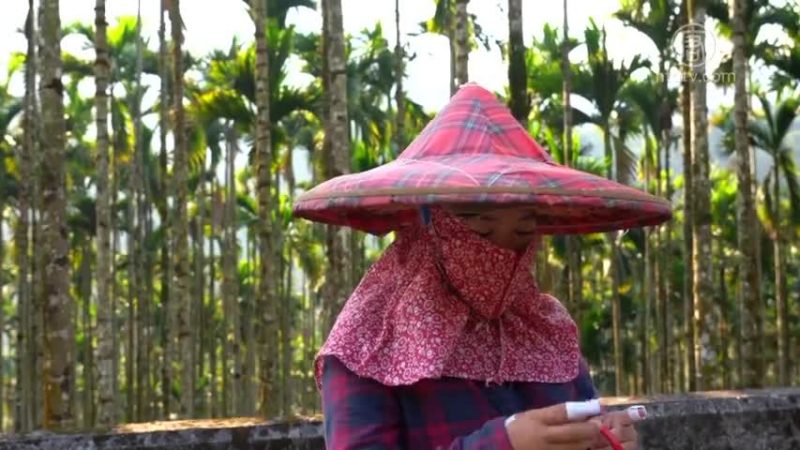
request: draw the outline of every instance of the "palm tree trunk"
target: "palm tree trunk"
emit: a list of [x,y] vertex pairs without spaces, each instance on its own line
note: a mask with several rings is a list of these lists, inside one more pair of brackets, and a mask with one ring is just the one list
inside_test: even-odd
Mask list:
[[157,200],[157,204],[162,232],[160,256],[161,275],[160,286],[160,303],[163,316],[160,337],[163,348],[163,354],[161,362],[161,406],[160,417],[165,418],[170,416],[171,398],[170,389],[172,377],[171,361],[173,361],[173,345],[171,341],[171,333],[167,332],[168,328],[164,323],[172,323],[170,296],[171,276],[170,252],[171,218],[167,209],[167,198],[172,194],[171,184],[168,179],[167,154],[167,142],[168,110],[171,99],[171,94],[169,90],[169,68],[166,35],[166,27],[165,14],[167,10],[166,0],[161,0],[160,4],[159,47],[159,71],[160,87],[159,118],[159,163],[160,185],[162,194]]
[[774,256],[775,295],[776,301],[776,317],[778,352],[778,380],[780,386],[789,386],[789,347],[787,298],[786,294],[787,290],[785,273],[786,267],[783,247],[787,244],[783,240],[780,213],[780,162],[778,156],[780,149],[775,149],[775,157],[773,169],[773,198]]
[[[324,45],[328,68],[325,86],[329,98],[327,119],[325,123],[325,147],[329,156],[326,175],[329,179],[350,172],[350,160],[348,126],[346,66],[342,19],[341,0],[325,0],[323,4],[323,22],[325,41]],[[328,269],[326,301],[329,307],[325,327],[325,335],[329,331],[345,301],[352,283],[348,276],[351,259],[349,242],[351,232],[343,227],[327,226]]]
[[138,0],[135,53],[136,57],[134,80],[135,84],[132,105],[132,116],[134,127],[134,151],[132,177],[132,197],[134,209],[134,215],[133,232],[135,240],[134,251],[135,255],[133,269],[137,283],[135,287],[136,307],[135,315],[136,319],[135,325],[137,338],[136,347],[136,408],[138,420],[146,420],[146,398],[150,389],[147,381],[148,365],[148,349],[149,337],[146,333],[147,316],[150,300],[147,296],[147,288],[148,284],[145,278],[145,272],[147,264],[147,257],[145,245],[145,223],[147,207],[145,196],[145,188],[146,180],[144,173],[147,159],[145,155],[147,147],[143,141],[142,116],[141,108],[143,92],[141,84],[143,65],[143,50],[141,32],[141,0]]
[[[396,86],[395,95],[396,108],[395,135],[396,154],[401,153],[406,144],[405,129],[405,94],[403,86],[403,82],[405,74],[404,63],[404,52],[401,39],[400,18],[400,0],[395,0],[396,45],[394,49]],[[292,189],[290,195],[294,195],[294,190]]]
[[[197,213],[195,220],[195,279],[193,301],[196,306],[194,310],[194,323],[205,330],[205,303],[204,299],[205,289],[205,235],[204,230],[207,205],[205,167],[198,186]],[[201,333],[198,337],[192,350],[192,373],[195,380],[205,376],[204,365],[204,355],[205,333]],[[193,393],[192,400],[199,417],[206,411],[204,404],[205,397],[204,392],[199,392],[202,396],[198,397],[197,393]]]
[[281,377],[282,407],[282,413],[285,417],[291,410],[293,393],[291,388],[292,344],[291,346],[292,334],[291,319],[290,315],[294,309],[294,297],[292,293],[293,260],[292,249],[288,247],[287,252],[287,265],[286,270],[284,295],[282,296],[281,333],[282,365]]
[[74,395],[71,389],[75,356],[74,334],[71,321],[73,304],[69,291],[69,244],[67,238],[66,208],[65,149],[65,129],[61,59],[61,29],[58,0],[43,0],[41,55],[42,61],[41,96],[43,129],[48,131],[41,136],[43,157],[41,166],[43,242],[45,251],[43,286],[45,338],[45,428],[66,429],[74,425],[73,409]]
[[[140,384],[145,386],[143,404],[144,402],[143,420],[148,421],[155,419],[154,400],[157,375],[154,374],[153,354],[154,338],[153,325],[154,319],[153,315],[154,307],[154,257],[153,252],[148,250],[143,252],[143,266],[142,279],[144,284],[142,294],[144,301],[142,313],[144,320],[142,332],[144,352],[144,359],[141,366],[143,379]],[[142,163],[143,200],[140,204],[140,216],[144,218],[144,234],[141,242],[151,242],[153,234],[152,203],[152,196],[149,171],[153,169],[148,156],[142,155],[148,161]]]
[[449,0],[435,0],[438,2],[446,2],[445,23],[443,24],[447,34],[449,50],[449,65],[450,70],[449,74],[450,96],[454,95],[458,88],[456,73],[457,73],[457,56],[458,52],[456,42],[454,21],[456,20],[452,8],[450,7]]
[[82,324],[84,337],[83,344],[83,354],[84,358],[83,365],[83,399],[84,405],[82,409],[83,419],[83,427],[88,429],[94,426],[96,413],[95,406],[94,367],[92,347],[93,335],[91,316],[92,282],[91,242],[89,238],[85,238],[81,251],[80,275],[78,281],[78,289],[82,303]]
[[233,358],[233,373],[230,380],[230,385],[225,388],[232,410],[225,408],[226,413],[242,414],[241,406],[243,394],[241,349],[242,337],[240,320],[238,268],[236,206],[235,156],[237,152],[237,136],[231,124],[226,131],[226,195],[224,217],[224,227],[223,286],[223,304],[226,319],[225,346],[224,358]]
[[[251,266],[258,258],[258,232],[255,226],[251,225],[244,228],[245,239],[242,245],[244,257],[244,265]],[[257,346],[262,335],[265,330],[261,326],[254,327],[252,322],[249,324],[250,328],[244,332],[249,334],[245,339],[255,340]],[[276,403],[276,414],[279,414],[280,404],[279,399],[280,387],[277,383],[277,377],[275,383],[276,389],[273,393],[272,397]],[[247,408],[251,409],[258,410],[258,402],[256,397],[253,398],[247,402]],[[274,346],[275,356],[277,362],[278,355],[278,343],[276,335]],[[252,305],[251,311],[258,311],[259,305]],[[253,373],[256,374],[258,369],[256,367]],[[276,311],[276,318],[279,314],[279,311]],[[250,275],[251,280],[254,279],[253,275]],[[276,362],[276,371],[279,369]],[[251,364],[257,364],[254,360]],[[255,332],[255,338],[252,336]],[[278,377],[278,371],[275,376]],[[247,314],[247,310],[243,313]],[[281,305],[278,302],[278,307]]]
[[[254,318],[259,310],[259,304],[251,295],[243,301],[240,313],[244,347],[242,363],[242,380],[243,396],[240,407],[240,413],[252,416],[257,411],[256,392],[256,376],[257,372],[256,361],[256,353],[260,342],[259,333],[263,331],[255,322]],[[283,306],[280,295],[277,291],[280,287],[281,277],[280,261],[274,257],[270,260],[272,265],[277,265],[276,270],[277,278],[272,279],[274,284],[275,304],[279,318]],[[275,199],[280,198],[279,188],[281,183],[277,180],[271,185],[275,186],[272,197],[271,205],[277,205]],[[256,241],[255,234],[250,237],[250,227],[246,227],[248,231],[248,237],[244,242],[245,256],[250,241]],[[281,244],[275,242],[276,234],[274,234],[270,247],[280,254]],[[279,406],[279,396],[280,388],[272,394]],[[277,365],[279,359],[276,339],[274,350]],[[276,372],[276,377],[280,376]]]
[[[711,185],[709,177],[708,116],[706,97],[706,84],[702,79],[706,72],[705,61],[694,65],[695,78],[692,84],[692,143],[693,199],[694,205],[692,229],[693,290],[694,351],[696,390],[708,389],[710,382],[708,354],[710,354],[710,334],[707,328],[708,313],[710,314],[709,302],[713,297],[713,271],[710,196]],[[705,7],[704,0],[698,0],[693,11],[693,23],[703,27],[705,23]]]
[[[30,373],[36,381],[35,374],[43,374],[42,379],[38,382],[33,382],[33,411],[32,428],[37,429],[45,427],[46,384],[44,380],[46,376],[46,338],[44,278],[47,250],[46,238],[43,231],[44,209],[43,203],[42,162],[46,145],[44,139],[38,138],[36,151],[32,156],[32,195],[33,199],[32,220],[32,236],[31,265],[33,310],[31,322],[30,341],[33,358],[33,365]],[[42,67],[42,71],[36,70],[39,77],[37,89],[40,93],[44,84],[42,79],[44,49],[42,43],[45,5],[43,1],[39,1],[37,13],[38,28],[37,39],[38,48],[37,55],[38,63]],[[33,103],[37,109],[35,116],[39,119],[34,125],[37,136],[42,136],[44,128],[43,105],[39,94],[39,101]]]
[[[251,297],[242,302],[242,309],[240,313],[242,331],[242,342],[244,345],[244,351],[239,350],[242,357],[241,366],[241,375],[243,394],[240,399],[240,404],[238,408],[241,414],[248,415],[253,415],[255,411],[254,396],[255,392],[254,377],[256,366],[255,356],[257,343],[253,318],[258,305],[256,304]],[[278,308],[283,307],[279,303]]]
[[[525,48],[523,34],[522,7],[522,0],[508,0],[509,49],[509,60],[508,71],[510,95],[510,109],[513,115],[523,128],[527,129],[527,120],[530,109],[527,90],[527,75],[525,55]],[[569,88],[569,82],[565,73],[564,85],[565,93]],[[569,112],[568,108],[565,112],[565,125],[568,120],[566,116]],[[569,99],[565,96],[564,100],[568,106]],[[562,63],[565,56],[562,52]],[[566,14],[564,19],[566,26]],[[567,32],[565,28],[565,37]]]
[[[693,246],[692,226],[693,220],[693,193],[692,158],[691,131],[692,127],[691,116],[692,109],[691,104],[692,98],[688,75],[684,76],[682,86],[683,144],[684,148],[683,161],[684,185],[684,221],[683,225],[684,243],[684,271],[683,316],[684,332],[683,349],[684,371],[681,373],[684,379],[685,388],[689,391],[695,391],[695,361],[693,355],[693,318],[692,314],[693,304],[693,261],[691,257]],[[684,0],[683,10],[685,23],[689,24],[689,0]],[[689,45],[688,36],[684,34],[683,48],[687,50]],[[684,64],[687,64],[688,55],[684,51],[683,60]]]
[[[656,384],[652,378],[655,374],[650,363],[657,360],[653,357],[649,344],[649,337],[652,321],[651,316],[654,311],[658,312],[656,296],[656,283],[654,261],[655,246],[653,244],[654,236],[650,229],[644,230],[643,257],[644,266],[643,271],[643,283],[642,296],[644,300],[642,320],[640,334],[641,344],[642,388],[642,393],[651,394]],[[645,131],[645,145],[644,166],[646,191],[651,192],[652,172],[652,157],[658,154],[657,145],[652,145],[649,133]]]
[[719,285],[720,299],[719,303],[721,313],[719,327],[719,333],[721,357],[722,389],[731,389],[731,375],[729,350],[731,346],[730,338],[731,332],[728,317],[729,306],[728,289],[726,279],[726,274],[725,247],[724,240],[718,239],[717,252],[719,264]]
[[[624,383],[624,360],[621,331],[621,308],[619,292],[619,254],[617,242],[617,237],[618,233],[613,232],[608,234],[608,239],[611,250],[611,259],[610,268],[612,284],[612,328],[614,355],[615,371],[615,392],[617,396],[622,395],[625,390]],[[606,160],[609,163],[607,175],[609,179],[614,179],[614,168],[611,143],[610,125],[607,122],[603,124],[604,145]]]
[[110,73],[110,65],[106,31],[105,0],[96,0],[95,13],[95,49],[96,53],[95,72],[96,93],[95,98],[97,138],[96,162],[97,192],[96,242],[97,256],[97,327],[98,345],[97,349],[98,423],[103,426],[112,426],[116,421],[115,413],[116,409],[112,378],[113,355],[111,321],[110,274],[110,232],[111,218],[109,184],[109,145],[108,122],[109,107],[108,88]]
[[277,303],[277,290],[275,284],[277,279],[276,234],[269,209],[274,205],[273,187],[271,168],[273,158],[270,128],[269,76],[268,45],[266,33],[267,5],[265,0],[250,0],[252,16],[255,26],[256,56],[256,100],[257,106],[256,133],[257,187],[259,221],[258,225],[259,265],[259,296],[254,305],[261,318],[261,330],[258,337],[258,346],[261,357],[260,366],[261,412],[269,418],[276,415],[280,407],[279,399],[275,398],[278,374]]
[[611,270],[612,286],[612,327],[614,351],[615,371],[615,390],[617,396],[621,395],[625,392],[624,379],[624,360],[621,331],[621,305],[619,293],[619,254],[617,246],[616,234],[615,232],[610,241],[611,247],[611,262],[610,266]]
[[256,305],[249,299],[243,305],[241,315],[243,331],[242,336],[243,337],[244,349],[241,366],[242,368],[241,376],[243,389],[243,394],[240,398],[240,404],[238,408],[241,414],[246,415],[253,415],[256,408],[253,395],[255,391],[254,382],[254,375],[256,370],[255,353],[257,345],[256,332],[252,318]]
[[23,127],[23,144],[17,147],[17,162],[19,178],[17,197],[18,215],[15,232],[16,261],[18,274],[17,287],[17,308],[19,319],[17,334],[17,377],[15,401],[15,413],[14,432],[21,433],[33,430],[33,410],[34,400],[32,383],[33,379],[32,371],[35,354],[31,345],[33,341],[32,328],[33,317],[31,275],[30,241],[29,236],[31,232],[30,220],[31,208],[31,157],[35,151],[35,140],[36,132],[34,124],[37,120],[35,104],[36,76],[36,24],[33,0],[28,0],[29,9],[25,25],[25,33],[27,44],[27,50],[25,64],[25,87]]
[[[573,161],[572,118],[571,96],[572,84],[572,73],[569,55],[568,12],[568,1],[563,0],[563,33],[561,53],[561,64],[563,76],[563,86],[562,99],[564,107],[564,133],[563,148],[564,164],[568,167],[572,166]],[[576,322],[580,330],[582,318],[582,277],[580,260],[581,244],[579,236],[566,236],[566,244],[568,271],[568,303],[571,307]],[[527,130],[527,116],[530,111],[527,93],[527,71],[525,67],[525,51],[522,42],[521,0],[510,0],[509,5],[509,22],[515,16],[519,22],[519,29],[510,35],[518,34],[519,48],[512,46],[510,64],[514,62],[514,58],[518,58],[519,73],[514,77],[522,79],[523,92],[516,94],[520,97],[515,101],[512,89],[512,101],[516,102],[523,101],[525,106],[519,111],[524,117],[523,125]],[[514,6],[512,12],[512,3],[519,4]]]
[[[5,396],[5,370],[0,375],[0,433],[4,432],[4,425],[6,401]],[[3,230],[4,223],[3,216],[5,205],[2,198],[0,198],[0,266],[2,266],[5,260],[5,244]],[[5,329],[5,316],[3,310],[0,308],[0,330],[4,330],[0,334],[0,361],[5,364],[5,355],[3,351],[3,333]],[[5,306],[5,299],[2,295],[4,288],[5,280],[0,276],[0,300]]]
[[170,18],[173,47],[173,82],[174,164],[173,168],[175,184],[176,200],[175,204],[174,277],[175,295],[172,300],[177,305],[176,312],[177,326],[174,328],[180,351],[180,361],[176,361],[177,372],[181,374],[180,416],[193,417],[192,395],[194,391],[194,381],[191,375],[193,339],[194,334],[191,322],[191,304],[189,282],[189,261],[188,242],[189,228],[187,211],[188,195],[188,156],[183,101],[183,60],[182,56],[183,26],[180,9],[180,0],[171,0]]
[[[116,264],[116,256],[119,252],[120,228],[113,226],[115,216],[112,209],[111,243],[110,257],[111,281],[110,289],[111,303],[110,323],[112,340],[112,392],[121,392],[119,387],[121,332],[119,323],[117,319],[119,311],[120,287],[118,281],[118,272]],[[112,207],[117,204],[118,189],[120,176],[119,167],[115,158],[109,158],[111,179],[110,200]],[[113,413],[118,420],[122,415],[122,402],[116,401],[116,407]],[[117,155],[116,142],[111,140],[112,155]],[[111,115],[112,129],[114,128],[114,115]],[[112,88],[109,97],[114,98]]]
[[[661,268],[664,287],[663,300],[661,308],[662,324],[662,345],[664,349],[664,363],[662,367],[662,378],[665,383],[664,392],[674,392],[677,384],[673,375],[678,367],[676,350],[672,344],[673,322],[673,279],[670,264],[672,252],[672,223],[666,224],[664,245],[660,254],[659,268]],[[671,177],[669,131],[665,131],[665,160],[666,198],[671,200],[673,195]]]
[[[656,246],[653,269],[657,292],[657,318],[656,323],[659,353],[659,368],[658,375],[660,392],[672,392],[671,374],[673,369],[671,361],[672,348],[670,344],[671,320],[671,272],[670,268],[671,240],[671,222],[657,229],[656,238]],[[666,64],[667,55],[662,55],[659,64],[659,73],[662,78],[660,89],[662,98],[660,113],[661,134],[657,137],[660,141],[657,149],[656,168],[656,195],[660,197],[666,192],[666,199],[671,201],[672,195],[670,157],[672,118],[672,107],[668,99],[668,68]],[[663,173],[666,186],[662,188],[661,174]],[[662,148],[664,153],[663,166],[661,155]]]
[[301,318],[303,338],[303,344],[301,356],[302,379],[301,408],[301,414],[308,415],[311,409],[312,377],[311,375],[312,371],[310,360],[305,359],[308,355],[308,349],[311,344],[313,331],[311,328],[312,321],[311,316],[313,309],[311,297],[308,291],[308,277],[305,271],[301,270],[300,274],[301,286],[301,300],[303,303],[303,308],[301,314]]
[[449,76],[450,92],[451,96],[455,94],[458,88],[455,73],[456,75],[456,62],[457,54],[454,29],[451,24],[453,20],[452,15],[449,15],[448,22],[448,36],[450,67],[450,78]]
[[764,373],[760,337],[761,308],[760,285],[757,257],[757,240],[759,235],[756,220],[755,203],[751,188],[753,184],[751,169],[751,150],[749,146],[747,129],[748,111],[748,94],[746,84],[748,70],[745,37],[747,26],[746,0],[734,0],[733,17],[733,63],[735,80],[734,105],[735,131],[735,140],[737,160],[737,175],[739,188],[737,192],[737,213],[738,245],[740,252],[739,268],[740,324],[742,344],[743,379],[739,381],[746,387],[761,387]]
[[468,68],[469,48],[470,43],[468,37],[468,31],[469,19],[467,9],[469,0],[456,0],[455,29],[456,56],[455,61],[455,71],[456,87],[469,82]]
[[209,415],[213,418],[218,416],[218,399],[217,360],[216,353],[220,342],[218,330],[218,325],[215,319],[216,303],[217,296],[215,290],[216,273],[215,256],[215,242],[214,238],[216,235],[216,214],[218,191],[216,177],[213,177],[211,184],[211,197],[213,199],[211,218],[209,221],[209,237],[210,235],[209,257],[208,296],[207,294],[208,304],[207,321],[206,326],[208,343],[207,347],[209,362]]
[[[666,391],[666,380],[663,375],[665,371],[667,349],[663,344],[664,337],[663,326],[665,319],[662,314],[664,305],[666,300],[665,293],[664,273],[661,266],[663,247],[664,231],[665,227],[659,226],[649,233],[651,237],[648,244],[650,253],[650,277],[652,285],[653,299],[652,322],[656,345],[653,357],[653,367],[651,367],[652,379],[651,393],[662,393]],[[662,178],[662,156],[661,151],[664,143],[662,139],[664,133],[659,134],[654,132],[655,147],[654,152],[655,167],[653,171],[655,185],[653,191],[656,196],[663,197]]]
[[[127,293],[128,316],[125,325],[127,329],[127,350],[125,358],[126,364],[126,416],[128,422],[137,422],[135,397],[136,393],[136,378],[135,374],[136,364],[136,353],[135,349],[138,345],[136,333],[137,329],[136,310],[136,290],[138,283],[135,270],[137,254],[136,249],[137,245],[133,230],[134,214],[134,195],[132,191],[128,196],[130,200],[127,205],[126,219],[128,231],[127,236],[127,274],[128,278]],[[134,167],[129,166],[127,171],[128,181],[128,186],[132,188]],[[131,165],[135,165],[132,160]]]

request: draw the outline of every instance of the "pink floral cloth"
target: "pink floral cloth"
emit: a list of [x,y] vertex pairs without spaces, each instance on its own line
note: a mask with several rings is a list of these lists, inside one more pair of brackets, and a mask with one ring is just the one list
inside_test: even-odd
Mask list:
[[397,239],[368,271],[345,305],[316,360],[316,379],[319,387],[324,355],[334,355],[350,370],[386,385],[408,385],[427,378],[454,377],[498,383],[516,381],[558,383],[574,379],[579,373],[580,355],[576,326],[563,305],[552,296],[539,292],[532,273],[536,245],[532,244],[522,253],[501,248],[474,233],[459,220],[437,207],[432,210],[430,225],[416,223],[400,230]]

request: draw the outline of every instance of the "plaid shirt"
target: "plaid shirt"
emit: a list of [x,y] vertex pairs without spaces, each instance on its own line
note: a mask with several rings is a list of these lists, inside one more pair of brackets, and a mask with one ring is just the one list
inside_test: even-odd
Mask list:
[[486,385],[484,382],[452,378],[423,380],[408,386],[387,386],[355,374],[349,370],[335,357],[326,356],[322,379],[322,398],[326,445],[328,450],[377,450],[400,449],[423,450],[429,449],[456,450],[512,450],[503,422],[511,414],[529,409],[544,407],[568,401],[588,400],[597,396],[585,363],[581,365],[580,374],[574,381],[560,384],[525,382]]

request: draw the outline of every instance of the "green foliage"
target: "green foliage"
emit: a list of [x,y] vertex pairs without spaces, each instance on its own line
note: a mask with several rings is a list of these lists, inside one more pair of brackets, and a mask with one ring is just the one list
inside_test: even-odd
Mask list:
[[625,25],[633,28],[648,37],[660,54],[659,64],[667,67],[675,62],[674,57],[671,53],[671,41],[677,30],[682,24],[682,19],[679,14],[680,2],[673,0],[622,0],[620,3],[621,9],[615,13],[615,17],[622,21]]

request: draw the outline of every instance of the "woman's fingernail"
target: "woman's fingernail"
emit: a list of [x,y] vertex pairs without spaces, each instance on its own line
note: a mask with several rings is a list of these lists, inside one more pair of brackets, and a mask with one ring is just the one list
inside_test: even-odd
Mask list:
[[640,421],[646,419],[647,413],[645,406],[641,405],[635,405],[628,408],[627,407],[627,411],[628,415],[632,421]]

